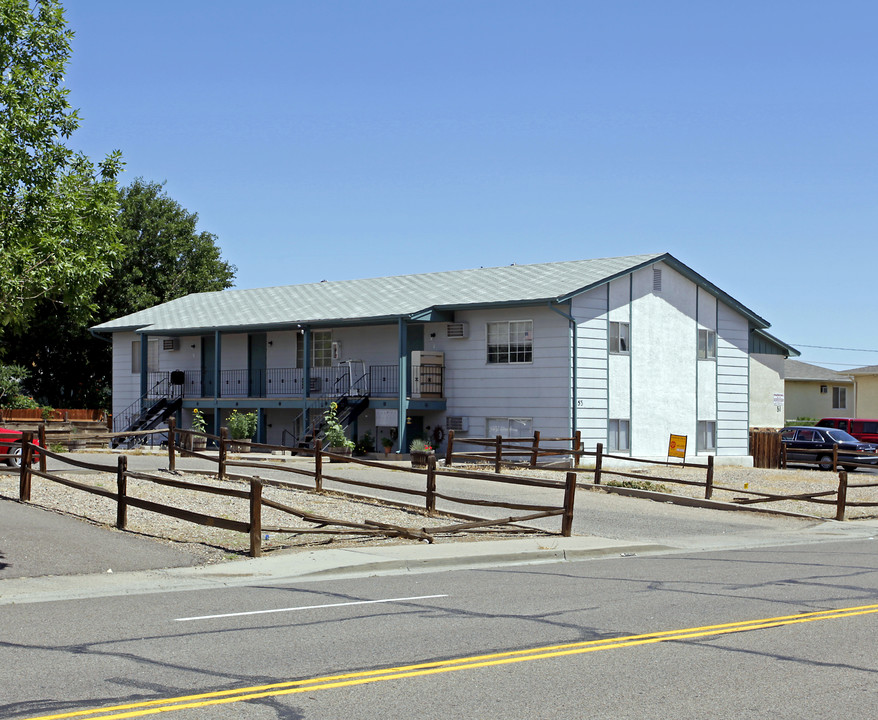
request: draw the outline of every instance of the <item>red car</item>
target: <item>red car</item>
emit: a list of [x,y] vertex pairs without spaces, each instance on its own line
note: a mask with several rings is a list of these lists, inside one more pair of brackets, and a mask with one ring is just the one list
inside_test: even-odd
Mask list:
[[[22,432],[16,430],[4,428],[0,428],[0,456],[6,455],[5,459],[6,463],[12,467],[20,467],[21,463],[22,451],[21,442],[22,436]],[[39,453],[34,451],[32,460],[35,461],[39,459]],[[34,437],[33,443],[38,443]]]

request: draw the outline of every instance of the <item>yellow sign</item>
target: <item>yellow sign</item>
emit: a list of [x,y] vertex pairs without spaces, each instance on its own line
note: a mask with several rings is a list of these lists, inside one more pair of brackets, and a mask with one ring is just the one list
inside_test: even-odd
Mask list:
[[687,436],[684,436],[671,434],[669,442],[668,455],[670,457],[676,457],[685,459],[686,453]]

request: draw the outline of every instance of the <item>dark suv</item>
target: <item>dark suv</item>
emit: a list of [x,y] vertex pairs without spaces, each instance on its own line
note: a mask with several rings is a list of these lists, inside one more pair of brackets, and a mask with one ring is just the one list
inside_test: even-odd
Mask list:
[[846,471],[856,470],[856,466],[850,463],[878,464],[878,446],[860,441],[844,431],[832,428],[803,426],[784,427],[781,434],[782,442],[785,447],[788,461],[817,463],[822,470],[833,470],[832,454],[834,445],[838,445],[838,461]]

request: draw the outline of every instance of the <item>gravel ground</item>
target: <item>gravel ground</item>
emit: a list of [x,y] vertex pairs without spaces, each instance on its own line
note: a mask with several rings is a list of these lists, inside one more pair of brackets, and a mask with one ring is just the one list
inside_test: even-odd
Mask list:
[[[376,522],[417,530],[453,525],[464,521],[452,516],[437,514],[431,517],[415,509],[411,510],[377,500],[360,499],[333,492],[317,493],[265,483],[262,498],[274,500],[306,513],[355,523]],[[181,544],[205,562],[216,562],[249,553],[249,534],[194,523],[129,506],[126,530],[165,542]],[[247,499],[164,486],[143,479],[129,478],[127,488],[128,496],[160,503],[210,516],[247,522],[249,517],[249,503]],[[116,501],[35,476],[32,480],[31,505],[72,516],[97,525],[113,527],[116,521]],[[420,540],[375,534],[268,532],[263,533],[262,552],[324,547],[338,548],[424,542]],[[188,473],[179,474],[160,470],[149,474],[159,477],[214,487],[248,491],[250,483],[240,480],[219,481],[215,477]],[[487,528],[482,530],[456,533],[431,533],[436,543],[522,536],[513,530],[498,528]],[[306,530],[317,526],[296,516],[262,505],[262,525]],[[116,479],[114,474],[72,472],[59,474],[83,483],[115,491]],[[18,474],[4,473],[0,475],[0,497],[17,499],[19,494]]]

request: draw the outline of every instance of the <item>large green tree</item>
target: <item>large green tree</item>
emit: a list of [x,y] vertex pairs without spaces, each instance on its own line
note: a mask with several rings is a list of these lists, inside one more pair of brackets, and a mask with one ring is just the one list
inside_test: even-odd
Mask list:
[[109,344],[91,336],[89,326],[135,312],[191,293],[222,290],[232,286],[237,268],[222,259],[215,234],[197,230],[198,215],[188,211],[165,193],[163,184],[138,179],[119,191],[118,227],[121,245],[110,276],[103,281],[94,298],[97,309],[88,322],[75,313],[68,313],[64,304],[49,300],[40,303],[37,315],[26,331],[9,338],[4,360],[26,366],[29,376],[27,387],[39,402],[57,407],[109,407],[111,376],[111,353]]
[[65,144],[79,124],[77,112],[70,107],[63,82],[65,69],[70,57],[72,32],[66,26],[63,9],[56,0],[0,0],[0,329],[23,328],[45,300],[61,302],[69,316],[86,317],[94,307],[94,293],[108,275],[118,248],[115,222],[117,199],[116,176],[121,166],[120,153],[114,152],[96,165],[84,155],[73,151]]

